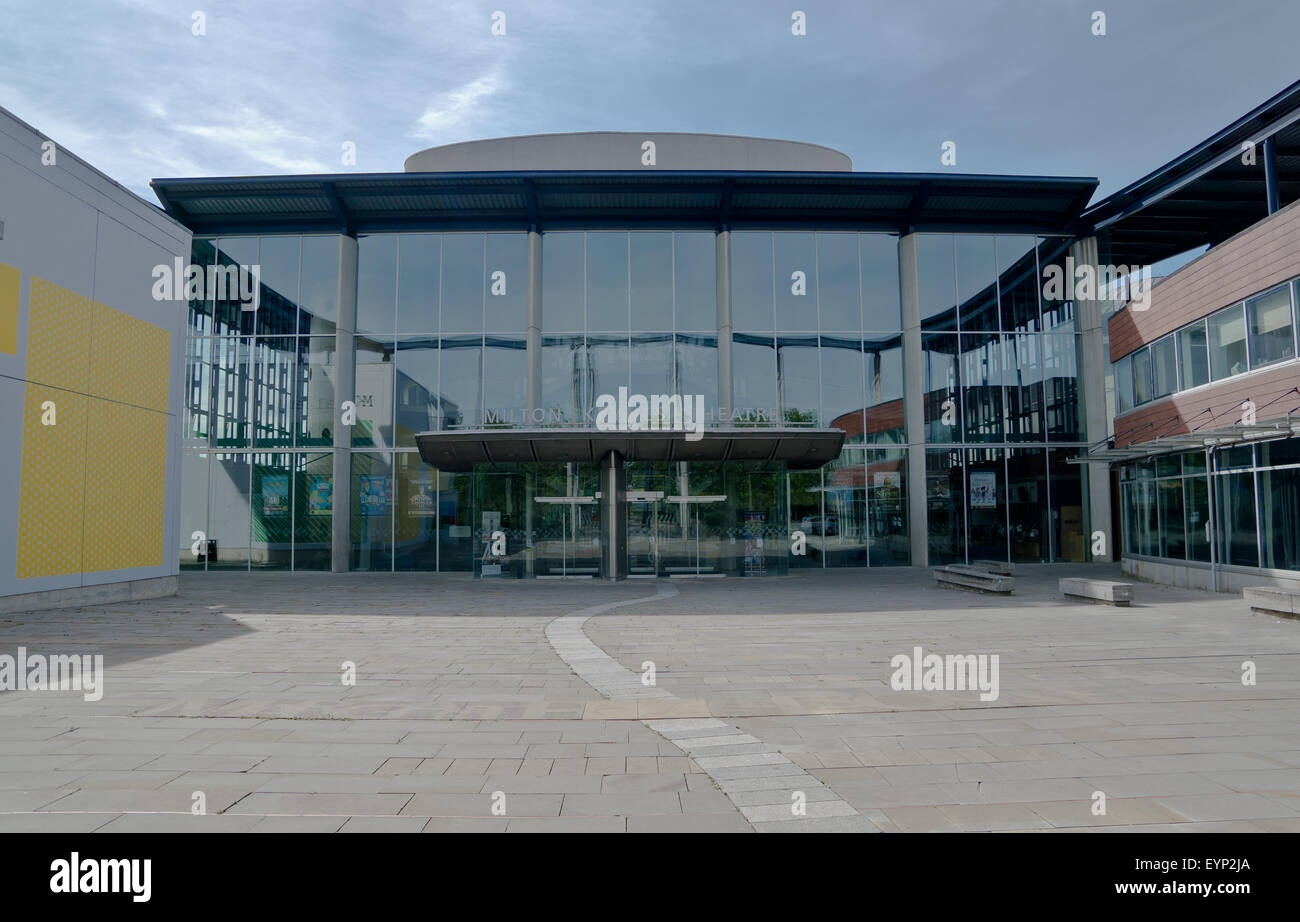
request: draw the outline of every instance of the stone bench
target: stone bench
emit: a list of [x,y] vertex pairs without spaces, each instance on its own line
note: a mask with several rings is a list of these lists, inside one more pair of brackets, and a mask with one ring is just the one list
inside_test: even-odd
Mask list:
[[939,587],[1008,595],[1014,591],[1015,579],[1009,576],[995,574],[979,568],[962,565],[951,565],[936,568],[932,571]]
[[1243,598],[1255,613],[1271,614],[1294,618],[1300,617],[1300,591],[1271,586],[1243,588]]
[[955,564],[949,565],[953,567],[969,569],[1005,576],[1010,576],[1014,575],[1014,564],[998,561],[973,561],[970,565]]
[[1084,578],[1060,578],[1059,589],[1063,596],[1081,598],[1116,606],[1128,607],[1132,604],[1133,588],[1132,583]]

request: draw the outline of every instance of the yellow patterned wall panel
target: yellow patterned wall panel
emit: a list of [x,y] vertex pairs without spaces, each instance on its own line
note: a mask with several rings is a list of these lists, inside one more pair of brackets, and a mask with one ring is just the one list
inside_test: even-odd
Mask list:
[[17,268],[0,263],[0,352],[17,355],[17,332],[20,296],[21,274]]
[[[16,569],[20,579],[163,565],[170,335],[167,331],[33,276],[30,304],[18,543]],[[42,404],[49,399],[55,403],[56,425],[42,424]]]
[[33,276],[30,300],[27,357],[27,377],[29,381],[45,385],[84,393],[87,385],[91,326],[97,309],[94,301]]
[[88,391],[90,395],[163,412],[167,411],[170,335],[167,330],[103,305],[97,305],[91,336]]
[[165,496],[167,417],[161,413],[109,401],[89,399],[91,431],[112,434],[112,438],[98,439],[86,458],[85,572],[163,565],[164,556]]
[[[84,459],[88,435],[86,412],[87,398],[79,394],[27,383],[25,397],[18,539],[16,565],[17,577],[21,579],[81,572],[84,504]],[[53,402],[54,425],[46,425],[42,418],[49,419],[47,402]]]

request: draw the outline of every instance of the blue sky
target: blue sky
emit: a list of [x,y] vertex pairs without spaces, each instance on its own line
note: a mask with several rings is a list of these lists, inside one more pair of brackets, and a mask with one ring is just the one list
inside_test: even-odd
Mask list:
[[[400,170],[405,156],[426,146],[477,138],[554,131],[599,130],[707,131],[805,140],[846,151],[858,170],[940,171],[940,144],[957,142],[957,171],[1099,176],[1103,193],[1127,184],[1219,129],[1296,79],[1300,5],[1292,0],[901,0],[858,2],[543,0],[318,2],[218,0],[0,0],[0,104],[123,184],[153,200],[146,184],[152,177]],[[807,35],[791,35],[791,13],[806,13]],[[1106,12],[1106,36],[1092,35],[1092,11]],[[505,12],[506,36],[491,35],[492,13]],[[194,11],[206,14],[206,35],[191,34]],[[342,144],[356,143],[356,165],[341,163]]]

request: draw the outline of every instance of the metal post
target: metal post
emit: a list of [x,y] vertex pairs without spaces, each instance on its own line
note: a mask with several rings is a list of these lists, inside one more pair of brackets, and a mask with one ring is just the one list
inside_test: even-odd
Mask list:
[[1264,161],[1267,210],[1270,215],[1278,211],[1280,207],[1279,187],[1274,136],[1269,136],[1264,141]]

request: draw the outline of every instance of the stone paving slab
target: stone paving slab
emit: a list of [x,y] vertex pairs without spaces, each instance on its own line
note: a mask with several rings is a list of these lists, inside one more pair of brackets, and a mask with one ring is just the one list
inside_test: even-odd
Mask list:
[[[107,669],[105,698],[88,703],[76,692],[0,692],[0,831],[768,831],[781,826],[796,789],[806,797],[808,830],[959,831],[1300,831],[1300,634],[1295,623],[1251,615],[1240,598],[1143,585],[1138,605],[1121,611],[1066,604],[1054,594],[1059,576],[1117,574],[1113,567],[1019,566],[1016,596],[995,600],[936,590],[923,569],[811,572],[781,579],[566,584],[480,583],[423,574],[184,574],[178,598],[0,616],[0,650],[103,653]],[[936,653],[997,653],[1000,657],[1000,696],[892,689],[890,658],[919,646]],[[546,633],[554,622],[579,628],[564,639],[596,684],[566,663]],[[188,813],[195,790],[205,791],[209,816]],[[508,816],[490,815],[494,791],[506,792]],[[357,685],[342,684],[342,662],[358,664]],[[656,686],[641,685],[641,664],[655,662]],[[1256,684],[1240,684],[1245,660],[1257,664]],[[1106,815],[1089,810],[1096,791],[1107,795]],[[813,815],[844,808],[857,816]]]

